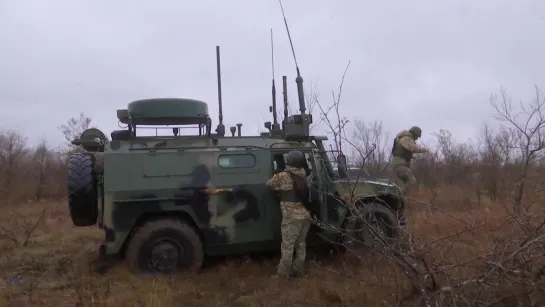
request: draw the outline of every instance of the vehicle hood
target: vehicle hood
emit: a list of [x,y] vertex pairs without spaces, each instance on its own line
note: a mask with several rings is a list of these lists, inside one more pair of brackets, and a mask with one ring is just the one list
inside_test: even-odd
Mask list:
[[360,178],[359,180],[347,179],[339,179],[335,180],[335,184],[340,195],[349,196],[353,191],[353,198],[358,198],[380,194],[398,194],[402,195],[401,189],[389,179],[364,179]]

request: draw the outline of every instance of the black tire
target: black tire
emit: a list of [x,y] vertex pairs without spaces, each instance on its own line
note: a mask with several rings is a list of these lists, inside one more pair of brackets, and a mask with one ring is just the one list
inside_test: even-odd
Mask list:
[[[172,274],[180,272],[197,272],[201,268],[204,257],[204,249],[201,239],[193,227],[178,219],[159,219],[146,222],[143,225],[136,229],[134,235],[131,237],[126,250],[125,257],[129,266],[133,271],[140,272],[158,274]],[[170,251],[178,254],[168,259],[163,259],[168,252],[158,256],[161,247],[165,247],[170,248]],[[159,261],[163,261],[162,265],[158,263]]]
[[95,162],[95,155],[88,153],[79,153],[71,155],[68,166],[68,198],[69,210],[72,221],[75,226],[82,227],[94,225],[97,221],[98,217],[97,184],[96,174],[94,170]]
[[385,244],[394,245],[400,236],[401,230],[395,213],[386,206],[376,203],[365,204],[361,207],[357,209],[347,218],[344,229],[345,233],[343,240],[343,244],[350,249],[372,248],[370,249],[383,248]]

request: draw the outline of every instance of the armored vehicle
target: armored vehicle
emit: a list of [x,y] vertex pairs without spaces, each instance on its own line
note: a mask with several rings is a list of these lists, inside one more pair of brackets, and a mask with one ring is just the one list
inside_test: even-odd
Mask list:
[[[200,100],[169,98],[147,99],[130,102],[126,109],[117,110],[117,118],[127,128],[111,132],[111,141],[99,129],[87,129],[73,144],[82,146],[86,152],[73,154],[70,159],[68,172],[69,210],[74,225],[82,227],[96,225],[104,231],[105,242],[99,247],[102,255],[122,255],[133,269],[158,273],[199,270],[205,256],[224,255],[279,250],[281,213],[276,195],[265,184],[274,173],[285,168],[285,158],[288,152],[295,149],[305,153],[315,222],[307,240],[309,245],[344,243],[350,238],[362,236],[360,229],[363,222],[383,221],[380,231],[386,237],[395,239],[401,226],[398,216],[404,209],[404,200],[398,187],[389,183],[365,178],[358,180],[342,171],[334,171],[333,161],[324,144],[328,137],[309,135],[309,126],[312,122],[312,115],[306,113],[300,75],[296,79],[299,95],[300,114],[287,116],[286,76],[283,77],[284,103],[284,119],[278,124],[274,98],[272,107],[274,122],[265,123],[268,132],[252,136],[243,135],[241,123],[229,128],[232,135],[226,135],[223,123],[219,66],[219,47],[217,47],[218,75],[219,123],[213,134],[207,104]],[[146,136],[136,132],[150,127],[166,127],[173,132],[169,135]],[[197,132],[191,134],[183,132],[190,128]]]

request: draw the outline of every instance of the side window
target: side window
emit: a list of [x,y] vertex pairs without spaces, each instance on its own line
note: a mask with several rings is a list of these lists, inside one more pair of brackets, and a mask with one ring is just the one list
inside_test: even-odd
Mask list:
[[243,154],[231,155],[225,154],[227,155],[220,155],[218,158],[218,166],[222,168],[250,168],[254,167],[256,163],[256,159],[254,155],[250,154]]
[[[288,152],[284,152],[286,153],[275,153],[273,156],[273,171],[275,171],[282,170],[286,168],[286,159]],[[312,172],[312,166],[310,162],[311,157],[308,152],[305,152],[305,162],[304,169],[306,170],[307,176]]]
[[278,153],[274,153],[273,158],[273,171],[277,172],[276,171],[285,169],[286,165],[285,164],[285,158],[286,154]]
[[312,172],[312,155],[310,153],[306,152],[303,154],[305,154],[306,164],[310,172]]

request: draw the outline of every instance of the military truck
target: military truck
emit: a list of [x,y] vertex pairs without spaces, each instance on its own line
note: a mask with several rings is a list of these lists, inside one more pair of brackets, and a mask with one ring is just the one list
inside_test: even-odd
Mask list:
[[[305,154],[315,221],[307,241],[310,246],[335,243],[346,244],[349,238],[362,236],[362,222],[383,221],[379,229],[386,238],[396,238],[401,226],[398,218],[404,207],[404,201],[399,188],[393,184],[367,179],[355,180],[342,171],[335,172],[325,144],[327,137],[309,135],[309,126],[312,122],[312,115],[306,113],[300,75],[296,79],[299,95],[300,113],[288,117],[286,75],[283,80],[285,118],[279,125],[276,115],[276,104],[273,99],[274,122],[265,122],[268,132],[250,136],[243,135],[241,123],[229,128],[232,135],[225,135],[222,112],[219,50],[217,46],[219,117],[219,123],[213,134],[207,103],[193,99],[169,98],[146,99],[130,102],[126,109],[117,110],[117,118],[127,128],[111,132],[111,141],[98,129],[88,129],[72,144],[81,145],[85,151],[70,156],[68,172],[69,212],[74,225],[81,227],[96,225],[104,231],[104,243],[99,247],[102,256],[122,256],[134,270],[158,273],[199,270],[205,256],[226,255],[279,250],[281,214],[277,197],[265,184],[274,173],[285,168],[285,155],[292,150],[300,150]],[[172,135],[141,135],[136,133],[150,127],[172,129]],[[193,127],[194,134],[184,132]]]

